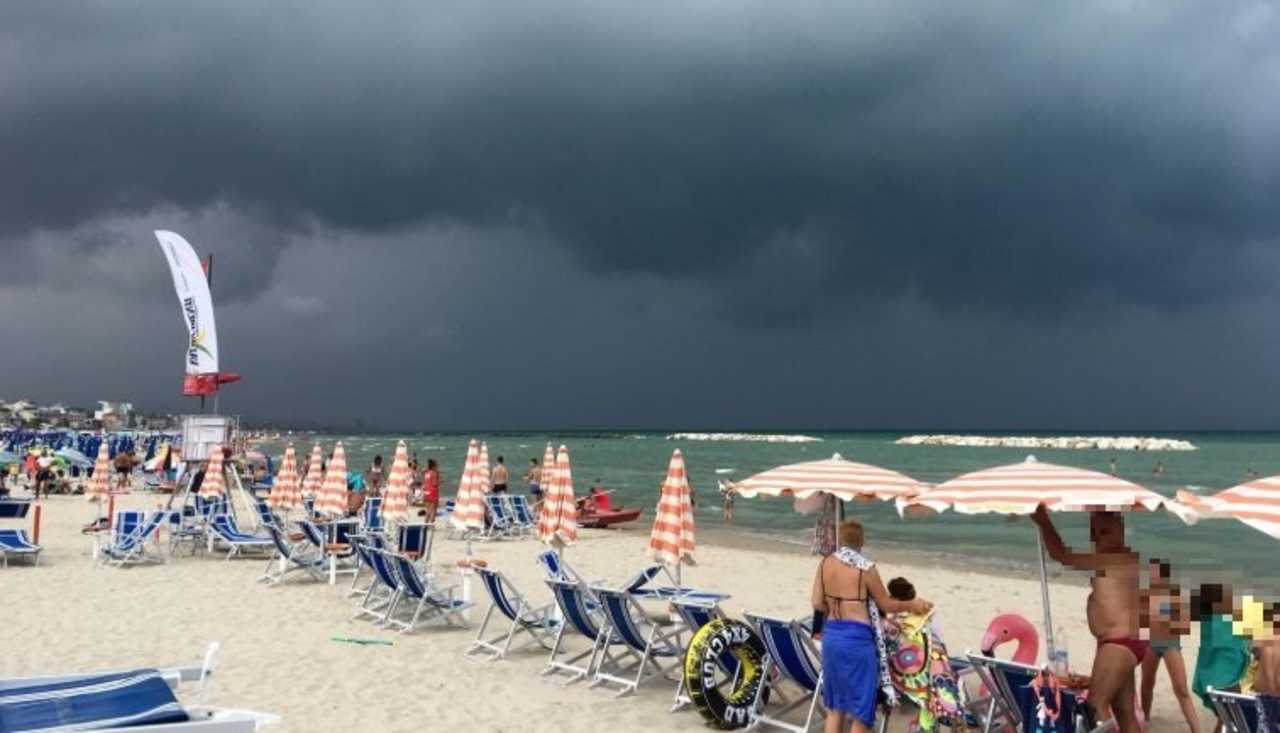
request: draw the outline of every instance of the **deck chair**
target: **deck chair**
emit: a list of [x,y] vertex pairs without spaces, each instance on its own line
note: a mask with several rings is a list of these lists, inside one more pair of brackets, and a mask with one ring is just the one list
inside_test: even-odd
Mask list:
[[226,557],[228,561],[246,551],[271,551],[276,547],[272,538],[242,532],[236,524],[232,515],[228,514],[218,514],[211,519],[210,529],[217,540],[228,546],[229,550]]
[[522,534],[531,534],[536,528],[537,520],[526,496],[517,494],[509,497],[514,521],[517,528]]
[[365,541],[356,544],[358,554],[361,553],[372,573],[373,578],[371,584],[365,589],[353,619],[369,617],[380,623],[386,623],[402,595],[402,583],[396,572],[393,564],[382,550]]
[[314,550],[312,546],[303,542],[291,543],[285,535],[282,528],[274,525],[266,525],[267,532],[276,549],[276,553],[267,563],[266,569],[258,581],[274,585],[281,583],[289,574],[300,570],[318,580],[324,580],[325,559],[323,554]]
[[[1037,702],[1030,684],[1039,672],[1037,667],[970,653],[967,657],[977,675],[991,692],[992,702],[982,722],[983,731],[994,731],[1007,724],[1012,730],[1023,730],[1028,719],[1034,714]],[[1065,733],[1101,733],[1117,728],[1114,719],[1095,725],[1086,706],[1077,704],[1074,696],[1064,695],[1056,728]]]
[[381,497],[367,497],[363,504],[360,513],[360,534],[366,534],[383,533],[385,529],[381,513],[381,508],[383,500]]
[[1206,691],[1218,717],[1223,723],[1225,733],[1255,733],[1259,730],[1257,716],[1257,701],[1256,696],[1218,690],[1211,687]]
[[[726,615],[717,603],[693,598],[678,598],[670,602],[683,624],[682,633],[688,634],[690,638],[709,622],[720,618],[726,618]],[[720,666],[730,680],[735,680],[739,670],[739,664],[736,657],[727,652],[719,657]],[[672,706],[668,712],[674,712],[692,703],[685,690],[683,674],[677,685]]]
[[265,528],[268,525],[274,525],[281,528],[285,526],[280,517],[276,515],[269,505],[264,501],[255,501],[254,505],[259,524]]
[[32,559],[34,565],[38,565],[41,547],[31,542],[24,529],[0,529],[0,559],[7,568],[10,555],[17,557],[24,557]]
[[488,523],[480,538],[485,540],[496,539],[513,535],[514,531],[513,519],[502,496],[493,493],[485,495],[485,501],[488,514]]
[[381,533],[364,536],[351,536],[351,545],[355,554],[356,566],[351,585],[347,595],[364,595],[371,586],[377,583],[377,578],[373,579],[369,585],[361,587],[360,582],[363,568],[372,567],[372,559],[369,553],[369,549],[385,549],[385,541]]
[[[661,564],[653,564],[644,568],[623,584],[622,588],[637,598],[649,600],[671,600],[678,597],[698,600],[703,602],[716,603],[727,598],[727,594],[694,591],[680,587],[668,568]],[[660,577],[664,578],[664,581],[673,585],[650,585]]]
[[[408,557],[380,549],[379,553],[390,563],[399,581],[399,598],[387,614],[386,624],[400,628],[400,633],[412,632],[420,624],[439,619],[452,626],[456,623],[463,627],[469,626],[461,612],[473,606],[471,602],[454,598],[453,591],[457,586],[438,586],[423,575]],[[395,614],[400,602],[406,600],[412,605],[406,619],[397,618]]]
[[620,665],[611,670],[606,670],[598,659],[591,687],[606,685],[618,685],[615,697],[621,697],[635,691],[646,677],[656,675],[668,677],[679,668],[680,655],[679,634],[683,627],[677,625],[661,626],[648,618],[635,596],[625,590],[602,589],[596,589],[607,621],[600,631],[604,639],[614,636],[621,641]]
[[[484,568],[476,567],[477,571],[490,598],[490,604],[474,640],[466,652],[468,656],[484,651],[489,652],[488,661],[494,661],[505,657],[509,652],[525,648],[533,644],[539,644],[549,649],[561,624],[552,614],[555,603],[537,606],[527,600],[503,574]],[[485,639],[486,630],[496,611],[501,614],[500,622],[505,625],[500,634],[490,639]],[[511,646],[518,636],[529,636],[527,640],[516,646]]]
[[[327,533],[311,520],[304,519],[296,522],[302,532],[304,541],[321,554],[323,561],[328,564],[332,575],[351,573],[355,575],[358,571],[349,536],[350,524],[343,521],[332,525],[332,535]],[[347,566],[339,569],[338,564],[344,561]]]
[[424,564],[429,563],[435,532],[432,524],[406,524],[399,527],[397,542],[398,549],[401,553],[414,554],[419,562]]
[[141,511],[123,511],[117,513],[117,523],[113,530],[110,544],[100,549],[103,565],[121,566],[149,562],[163,562],[163,557],[158,553],[151,552],[147,546],[147,540],[169,519],[169,511],[156,511],[148,517]]
[[205,543],[205,521],[198,513],[196,507],[188,505],[170,513],[168,530],[169,540],[169,555],[176,555],[183,544],[190,544],[192,557]]
[[[606,661],[615,668],[619,666],[617,657],[610,648],[619,643],[615,636],[602,634],[605,625],[599,608],[592,599],[595,597],[582,582],[560,578],[547,578],[546,582],[552,592],[564,621],[557,630],[547,663],[542,671],[543,676],[559,673],[566,673],[570,676],[563,684],[569,685],[594,673],[598,666]],[[566,629],[571,629],[592,643],[588,650],[561,659]]]
[[[812,641],[808,632],[798,620],[784,620],[747,613],[746,618],[749,624],[755,628],[764,642],[767,654],[762,675],[763,680],[752,708],[752,720],[747,729],[757,729],[763,727],[778,728],[796,733],[808,733],[822,702],[822,675],[819,651]],[[797,725],[780,717],[798,708],[805,709],[803,723]],[[772,696],[782,702],[782,707],[771,714],[766,714],[766,703]],[[801,694],[790,700],[784,684]]]

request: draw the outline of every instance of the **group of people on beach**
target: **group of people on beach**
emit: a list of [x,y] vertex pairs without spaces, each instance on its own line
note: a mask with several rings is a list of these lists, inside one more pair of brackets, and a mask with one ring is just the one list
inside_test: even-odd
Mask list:
[[[1280,733],[1280,603],[1234,597],[1226,584],[1206,583],[1186,593],[1174,579],[1168,563],[1154,558],[1147,563],[1147,584],[1143,588],[1141,558],[1125,544],[1123,515],[1118,512],[1090,512],[1091,552],[1075,552],[1063,540],[1043,506],[1032,515],[1050,558],[1068,567],[1092,572],[1086,610],[1089,629],[1098,644],[1084,697],[1090,714],[1098,724],[1113,720],[1120,733],[1136,733],[1150,716],[1157,672],[1163,663],[1190,732],[1201,733],[1200,718],[1192,693],[1215,715],[1209,690],[1250,693],[1257,697],[1258,732]],[[871,731],[885,680],[879,660],[886,657],[878,613],[929,615],[933,604],[919,597],[904,579],[896,579],[886,587],[875,564],[861,553],[866,533],[858,521],[852,518],[838,525],[839,548],[821,559],[812,586],[813,637],[821,640],[827,733]],[[1193,622],[1199,623],[1200,645],[1190,687],[1181,648]],[[895,584],[909,588],[909,593],[895,593]]]

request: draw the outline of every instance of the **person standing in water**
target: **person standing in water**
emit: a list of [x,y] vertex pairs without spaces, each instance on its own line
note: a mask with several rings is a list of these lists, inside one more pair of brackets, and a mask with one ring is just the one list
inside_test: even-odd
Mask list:
[[496,457],[496,464],[492,470],[491,474],[492,486],[492,491],[496,493],[506,493],[508,489],[509,472],[504,463],[504,457],[500,455]]
[[367,472],[367,479],[368,491],[370,496],[379,496],[383,485],[383,461],[381,455],[375,455],[372,463]]
[[1123,518],[1119,512],[1090,511],[1090,535],[1094,548],[1093,553],[1075,553],[1068,549],[1053,524],[1045,507],[1041,504],[1032,516],[1038,527],[1047,553],[1057,562],[1075,569],[1092,571],[1091,591],[1086,608],[1089,629],[1098,642],[1088,692],[1088,703],[1100,724],[1114,718],[1121,733],[1138,733],[1141,729],[1134,711],[1136,698],[1134,672],[1147,653],[1149,643],[1141,638],[1140,620],[1139,557],[1125,543]]
[[1145,593],[1145,615],[1150,633],[1150,651],[1142,661],[1140,696],[1144,719],[1150,720],[1154,689],[1158,669],[1163,661],[1173,690],[1191,733],[1200,733],[1200,720],[1188,686],[1185,662],[1181,650],[1181,637],[1190,633],[1190,609],[1178,586],[1170,582],[1170,565],[1158,559],[1151,559],[1148,565],[1149,583]]
[[527,484],[527,491],[531,500],[535,503],[542,500],[541,477],[542,471],[538,459],[535,457],[530,459],[530,465],[523,477]]

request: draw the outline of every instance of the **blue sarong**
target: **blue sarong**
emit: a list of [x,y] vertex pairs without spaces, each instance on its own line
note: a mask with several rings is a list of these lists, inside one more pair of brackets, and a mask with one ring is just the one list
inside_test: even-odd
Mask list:
[[822,631],[823,704],[828,710],[841,712],[855,717],[868,727],[874,726],[879,674],[878,657],[874,631],[869,624],[858,621],[836,619],[827,621]]

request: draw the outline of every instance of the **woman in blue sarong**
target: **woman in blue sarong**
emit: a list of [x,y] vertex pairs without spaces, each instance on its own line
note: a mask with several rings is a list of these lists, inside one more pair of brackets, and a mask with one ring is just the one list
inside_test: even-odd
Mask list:
[[822,559],[815,577],[812,595],[814,612],[813,637],[822,641],[823,702],[827,710],[824,733],[840,733],[847,728],[854,733],[869,733],[874,724],[878,689],[891,698],[894,694],[888,671],[883,639],[880,632],[879,612],[927,614],[933,605],[921,598],[899,602],[889,595],[874,564],[860,553],[864,543],[863,526],[855,519],[848,519],[839,526],[840,549]]

